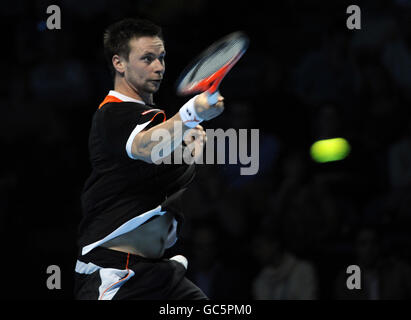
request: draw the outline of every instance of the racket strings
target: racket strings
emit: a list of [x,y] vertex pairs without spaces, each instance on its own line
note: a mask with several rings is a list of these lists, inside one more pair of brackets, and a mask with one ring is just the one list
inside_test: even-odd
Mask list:
[[[238,60],[248,47],[248,37],[238,31],[226,37],[215,43],[205,51],[193,62],[184,70],[178,81],[177,93],[182,94],[187,94],[197,92],[204,89],[209,83],[203,81],[214,81],[212,77],[219,77],[217,72],[221,70],[220,75],[225,76],[225,67],[230,65]],[[231,68],[228,68],[227,71]]]
[[189,78],[189,81],[194,81],[205,78],[211,75],[217,71],[234,58],[243,50],[244,46],[244,41],[241,41],[241,39],[237,39],[235,40],[224,44],[218,47],[215,52],[201,60],[199,62],[193,71]]

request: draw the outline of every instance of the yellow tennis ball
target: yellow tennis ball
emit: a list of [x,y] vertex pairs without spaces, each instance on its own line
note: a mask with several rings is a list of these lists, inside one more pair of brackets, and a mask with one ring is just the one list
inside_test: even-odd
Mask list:
[[317,141],[311,146],[310,151],[311,156],[314,161],[322,163],[342,160],[347,157],[350,152],[351,148],[347,140],[343,138],[334,138],[330,139],[321,140]]

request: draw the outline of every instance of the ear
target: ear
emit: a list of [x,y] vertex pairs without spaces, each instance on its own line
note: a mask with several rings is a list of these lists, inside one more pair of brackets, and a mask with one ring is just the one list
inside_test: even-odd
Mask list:
[[112,59],[112,63],[115,70],[121,74],[124,74],[126,67],[126,63],[125,59],[118,55],[113,55]]

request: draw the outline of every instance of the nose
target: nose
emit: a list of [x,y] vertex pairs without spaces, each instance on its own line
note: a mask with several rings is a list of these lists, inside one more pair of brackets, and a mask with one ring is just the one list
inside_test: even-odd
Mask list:
[[165,69],[164,60],[156,59],[155,62],[154,68],[155,73],[160,74],[158,75],[162,75],[164,73]]

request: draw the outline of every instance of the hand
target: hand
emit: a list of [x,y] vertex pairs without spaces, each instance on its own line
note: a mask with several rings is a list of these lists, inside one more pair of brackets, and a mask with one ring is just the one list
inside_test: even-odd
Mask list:
[[204,146],[207,141],[207,138],[206,133],[201,125],[197,125],[197,126],[187,131],[184,136],[184,141],[187,147],[191,152],[189,157],[190,157],[189,161],[187,162],[191,163],[195,162],[201,157]]
[[221,114],[224,110],[224,99],[220,94],[218,97],[218,101],[215,105],[211,105],[211,107],[208,103],[208,94],[207,92],[203,92],[196,97],[194,107],[196,112],[198,116],[205,120],[209,120],[214,118]]

